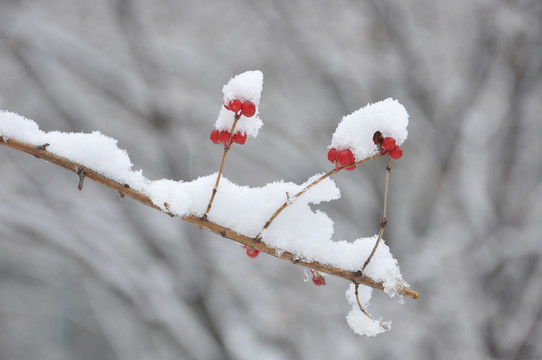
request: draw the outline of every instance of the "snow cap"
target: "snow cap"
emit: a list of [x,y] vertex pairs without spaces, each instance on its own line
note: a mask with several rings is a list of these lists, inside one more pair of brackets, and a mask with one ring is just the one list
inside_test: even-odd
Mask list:
[[407,138],[408,133],[407,129],[409,116],[405,108],[396,100],[389,98],[382,101],[367,105],[350,114],[343,117],[332,137],[332,141],[329,147],[339,150],[348,148],[352,151],[357,161],[374,155],[378,153],[378,148],[373,141],[373,136],[376,131],[380,131],[384,137],[391,137],[395,139],[397,145],[401,145]]
[[[263,87],[263,76],[262,71],[256,70],[242,73],[230,79],[226,85],[222,88],[223,96],[223,100],[224,104],[228,104],[232,100],[238,99],[242,102],[247,101],[251,101],[256,107],[256,112],[254,116],[250,117],[241,116],[234,131],[248,134],[247,135],[255,138],[263,124],[258,115],[259,111],[259,104]],[[235,115],[233,112],[226,109],[222,106],[217,120],[215,124],[215,128],[220,131],[230,131],[234,121]]]

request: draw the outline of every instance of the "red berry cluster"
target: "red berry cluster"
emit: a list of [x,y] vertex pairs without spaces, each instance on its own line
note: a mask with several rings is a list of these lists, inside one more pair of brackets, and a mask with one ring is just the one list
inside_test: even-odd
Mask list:
[[387,154],[393,159],[398,159],[402,157],[403,150],[396,144],[396,140],[391,137],[383,137],[380,131],[376,131],[373,137],[374,143],[380,147],[380,151],[383,155]]
[[[232,134],[228,131],[220,131],[216,129],[211,132],[210,137],[211,141],[216,144],[223,144],[225,148]],[[245,143],[247,138],[247,134],[245,133],[237,132],[233,135],[232,142],[236,143],[241,145]]]
[[251,117],[255,114],[256,110],[256,107],[251,101],[247,100],[242,102],[242,101],[238,99],[233,99],[235,100],[232,100],[226,104],[224,104],[224,107],[228,110],[232,111],[236,114],[240,114],[245,116],[246,117]]
[[254,258],[258,256],[259,252],[259,250],[251,248],[246,245],[243,245],[242,248],[245,249],[246,249],[246,253],[250,258]]
[[[244,115],[246,117],[251,117],[255,114],[256,110],[256,106],[252,102],[248,100],[242,102],[240,99],[235,99],[223,105],[226,109],[234,112],[238,116]],[[215,129],[211,132],[210,137],[211,141],[216,144],[223,144],[225,149],[232,134],[228,131],[220,131]],[[243,132],[236,132],[232,138],[232,142],[236,143],[241,145],[245,143],[247,138],[247,134]]]
[[310,270],[313,275],[312,280],[314,284],[315,285],[317,286],[326,285],[325,279],[323,275],[316,271],[312,269],[310,269]]
[[[350,149],[344,149],[338,150],[334,148],[331,148],[328,153],[328,160],[336,165],[336,171],[338,168],[353,164],[356,162],[355,157]],[[350,171],[355,169],[357,165],[353,165],[345,169]]]

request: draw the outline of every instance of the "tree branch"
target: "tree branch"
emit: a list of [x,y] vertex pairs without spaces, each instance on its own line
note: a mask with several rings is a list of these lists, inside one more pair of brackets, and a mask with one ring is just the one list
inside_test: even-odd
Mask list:
[[[279,252],[263,243],[256,238],[251,238],[235,232],[230,229],[217,224],[201,217],[188,215],[181,217],[181,219],[199,227],[199,228],[213,232],[224,237],[266,253],[289,262],[352,281],[357,284],[361,284],[378,289],[383,290],[384,286],[381,282],[377,282],[361,274],[361,271],[356,272],[352,272],[317,262],[308,262],[297,258],[292,254],[288,252]],[[56,155],[48,151],[46,144],[39,146],[35,146],[12,139],[5,139],[0,135],[0,144],[32,155],[67,169],[77,174],[79,178],[79,184],[82,185],[81,176],[84,172],[84,177],[95,181],[120,193],[122,198],[128,196],[145,205],[166,213],[171,216],[176,216],[173,214],[163,210],[152,202],[148,196],[138,191],[131,188],[126,184],[122,184],[110,179],[87,167],[79,164],[66,158]],[[396,289],[398,294],[414,299],[418,299],[419,295],[415,290],[402,286]]]
[[310,189],[322,181],[334,174],[340,171],[350,167],[354,165],[356,166],[360,164],[368,161],[383,156],[379,153],[369,157],[368,157],[352,164],[339,167],[328,172],[324,174],[320,177],[304,188],[291,198],[287,193],[287,199],[280,208],[275,211],[275,212],[266,223],[263,228],[258,235],[256,239],[261,239],[261,235],[263,231],[267,229],[278,215],[290,204]]
[[379,232],[377,240],[369,256],[365,262],[363,266],[361,271],[363,272],[370,262],[375,253],[382,238],[387,224],[387,204],[388,190],[389,180],[391,169],[391,159],[389,156],[388,159],[386,169],[386,175],[384,195],[383,215],[381,220]]

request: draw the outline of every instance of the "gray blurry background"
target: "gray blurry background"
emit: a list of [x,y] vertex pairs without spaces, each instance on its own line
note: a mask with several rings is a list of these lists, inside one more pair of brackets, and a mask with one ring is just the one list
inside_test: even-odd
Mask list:
[[[390,184],[389,223],[385,237],[411,286],[422,293],[418,301],[409,300],[403,305],[381,293],[375,294],[369,312],[393,321],[393,330],[376,338],[360,338],[349,329],[344,317],[350,309],[344,297],[348,282],[331,278],[321,289],[303,282],[303,269],[267,256],[249,259],[239,246],[127,199],[119,201],[118,194],[89,181],[79,193],[76,175],[10,149],[0,148],[0,359],[485,359],[542,359],[542,140],[542,2],[538,0],[498,1],[480,0],[436,1],[430,0],[286,1],[0,0],[0,107],[34,119],[44,131],[100,131],[117,139],[148,178],[193,179],[216,171],[223,151],[207,139],[221,105],[223,84],[240,72],[259,68],[265,75],[260,113],[265,125],[257,139],[232,149],[224,175],[239,184],[257,186],[279,179],[298,182],[328,168],[325,149],[340,118],[370,102],[394,96],[410,113],[409,137],[401,160],[394,162]],[[336,240],[376,234],[380,220],[385,160],[336,176],[343,198],[321,206],[336,222]]]

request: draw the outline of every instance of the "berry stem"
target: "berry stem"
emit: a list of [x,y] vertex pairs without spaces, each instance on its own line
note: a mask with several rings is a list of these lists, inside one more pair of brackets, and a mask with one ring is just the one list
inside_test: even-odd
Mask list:
[[267,229],[279,214],[290,204],[306,192],[311,188],[332,175],[344,169],[348,168],[352,166],[357,165],[382,156],[382,154],[378,153],[374,155],[366,158],[354,163],[343,166],[338,167],[326,173],[308,185],[294,196],[287,199],[280,208],[275,211],[275,212],[266,223],[256,238],[261,239],[262,232]]
[[363,266],[361,271],[363,272],[370,262],[376,251],[382,238],[385,229],[387,224],[387,215],[386,217],[387,209],[387,204],[388,190],[389,180],[391,169],[391,160],[388,156],[388,160],[386,168],[386,174],[384,194],[383,215],[377,240],[376,241],[371,253],[365,262]]
[[[358,294],[358,290],[359,284],[357,283],[355,283],[355,295],[359,309],[361,310],[361,312],[371,319],[374,320],[375,320],[370,314],[365,311],[360,302]],[[384,330],[388,330],[388,327],[382,323],[380,321],[379,324]]]
[[213,202],[216,194],[218,190],[217,191],[222,174],[224,168],[225,160],[229,151],[232,140],[234,135],[234,131],[237,123],[241,116],[241,113],[236,113],[232,127],[230,132],[230,136],[228,141],[224,146],[224,151],[220,167],[215,185],[213,189],[212,194],[205,213],[203,216],[203,219],[207,219],[207,216],[210,211]]

